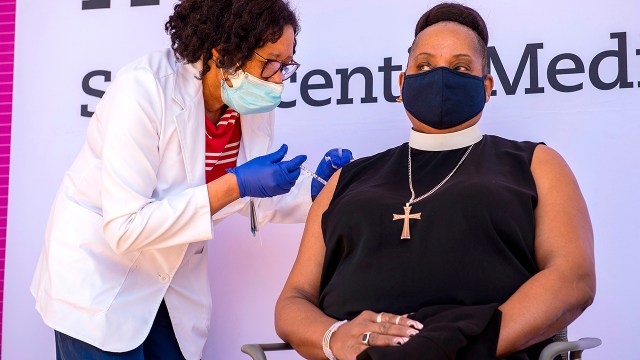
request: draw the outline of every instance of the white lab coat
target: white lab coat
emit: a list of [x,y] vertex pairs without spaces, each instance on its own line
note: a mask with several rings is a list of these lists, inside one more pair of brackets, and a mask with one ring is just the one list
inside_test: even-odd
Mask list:
[[[180,348],[187,359],[200,359],[207,336],[211,310],[211,299],[207,274],[207,240],[213,239],[213,224],[234,212],[248,213],[248,199],[239,199],[211,217],[205,178],[204,106],[201,81],[196,78],[202,65],[177,63],[171,49],[152,53],[124,67],[118,74],[98,105],[88,126],[85,144],[65,176],[52,208],[42,251],[31,287],[39,311],[45,323],[54,329],[107,351],[120,352],[131,350],[141,344],[148,334],[160,302],[165,299]],[[288,195],[256,200],[258,222],[303,222],[310,207],[310,177],[302,175]],[[273,142],[274,112],[241,117],[242,135],[238,164],[267,153]]]

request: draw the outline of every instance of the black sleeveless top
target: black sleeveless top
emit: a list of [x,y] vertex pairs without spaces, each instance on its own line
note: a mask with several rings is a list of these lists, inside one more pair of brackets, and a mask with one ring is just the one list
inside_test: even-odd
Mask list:
[[[408,143],[373,156],[354,161],[343,168],[332,199],[322,218],[322,228],[326,249],[321,277],[319,307],[328,315],[337,319],[352,319],[364,310],[402,314],[411,313],[430,305],[478,305],[504,302],[525,282],[537,272],[534,250],[534,212],[537,202],[536,188],[530,167],[536,143],[513,141],[486,134],[471,150],[468,156],[455,173],[440,189],[412,206],[411,213],[421,213],[421,220],[410,220],[410,239],[401,239],[403,220],[393,220],[393,214],[404,215],[403,207],[411,196],[408,184]],[[412,149],[413,186],[417,198],[432,189],[452,171],[466,152],[466,148],[447,151],[423,151]]]

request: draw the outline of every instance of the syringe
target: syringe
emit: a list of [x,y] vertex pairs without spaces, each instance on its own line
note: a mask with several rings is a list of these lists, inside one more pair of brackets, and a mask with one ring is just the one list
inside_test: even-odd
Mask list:
[[318,181],[324,185],[328,184],[327,183],[326,181],[317,175],[313,172],[308,169],[302,165],[300,167],[301,171],[306,173],[311,176]]
[[[324,185],[328,184],[327,183],[327,182],[312,171],[307,168],[303,165],[300,166],[301,171],[311,176],[318,181]],[[288,160],[290,160],[286,154],[284,157],[284,158]]]

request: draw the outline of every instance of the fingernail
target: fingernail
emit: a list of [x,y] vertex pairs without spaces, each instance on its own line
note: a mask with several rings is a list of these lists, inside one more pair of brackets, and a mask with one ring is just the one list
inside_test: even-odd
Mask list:
[[394,338],[394,343],[397,345],[402,345],[408,341],[410,339],[405,337],[404,337]]
[[416,321],[410,321],[409,320],[408,325],[414,328],[419,330],[423,329],[424,326],[420,323]]
[[410,330],[407,332],[408,336],[410,336],[411,337],[419,333],[417,330]]

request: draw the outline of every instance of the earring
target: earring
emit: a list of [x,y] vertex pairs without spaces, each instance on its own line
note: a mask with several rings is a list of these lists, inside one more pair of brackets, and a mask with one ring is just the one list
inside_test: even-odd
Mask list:
[[222,80],[225,81],[229,82],[230,81],[227,74],[225,74],[225,71],[220,67],[218,67],[219,71],[220,71]]

